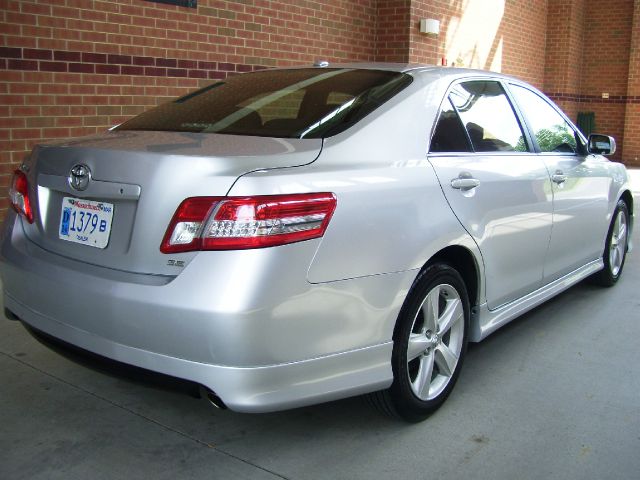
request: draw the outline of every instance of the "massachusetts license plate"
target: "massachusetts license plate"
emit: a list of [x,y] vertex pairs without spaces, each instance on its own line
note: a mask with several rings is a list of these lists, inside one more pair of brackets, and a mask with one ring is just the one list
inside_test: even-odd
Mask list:
[[99,248],[105,248],[109,240],[113,214],[113,205],[109,203],[86,200],[68,197],[64,197],[62,203],[62,207],[59,231],[59,238],[65,240]]

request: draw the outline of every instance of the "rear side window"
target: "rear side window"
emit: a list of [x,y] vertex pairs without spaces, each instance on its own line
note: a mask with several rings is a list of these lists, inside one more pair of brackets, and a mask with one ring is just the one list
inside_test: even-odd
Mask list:
[[475,152],[494,152],[498,151],[517,152],[527,152],[528,148],[524,135],[517,118],[503,89],[499,82],[491,81],[471,81],[456,85],[451,91],[450,99],[459,115],[468,134]]
[[465,130],[450,100],[446,99],[443,105],[431,142],[430,152],[471,152],[471,147]]
[[300,69],[263,71],[234,76],[146,112],[122,124],[117,130],[142,130],[217,133],[241,135],[300,138],[322,138],[337,134],[353,125],[391,98],[411,83],[412,77],[406,74],[388,71],[348,69]]
[[510,89],[514,96],[516,101],[530,124],[539,147],[542,152],[576,153],[578,150],[575,131],[572,128],[565,120],[552,106],[539,96],[533,92],[523,87],[516,85],[511,85]]

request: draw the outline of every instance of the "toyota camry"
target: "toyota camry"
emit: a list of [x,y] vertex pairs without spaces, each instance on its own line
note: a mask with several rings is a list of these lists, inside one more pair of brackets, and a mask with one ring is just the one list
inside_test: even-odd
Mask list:
[[243,412],[268,412],[365,394],[383,411],[410,421],[421,420],[440,406],[451,392],[462,366],[468,342],[478,342],[516,317],[584,279],[609,287],[620,279],[629,245],[634,205],[624,166],[604,157],[615,152],[615,139],[601,134],[584,135],[543,93],[518,79],[496,73],[415,65],[323,65],[315,67],[265,70],[230,77],[148,111],[100,135],[38,145],[15,172],[9,192],[12,209],[5,220],[0,249],[5,315],[59,340],[104,357],[199,384],[215,404]]

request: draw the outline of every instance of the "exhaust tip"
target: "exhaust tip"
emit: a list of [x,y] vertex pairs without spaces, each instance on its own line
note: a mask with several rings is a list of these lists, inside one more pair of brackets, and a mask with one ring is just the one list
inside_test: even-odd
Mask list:
[[201,385],[200,390],[200,396],[208,401],[212,405],[216,408],[222,410],[226,410],[227,407],[222,400],[217,394],[211,390]]
[[4,313],[5,317],[9,320],[15,321],[19,321],[20,320],[18,316],[13,313],[12,311],[5,307],[4,309]]

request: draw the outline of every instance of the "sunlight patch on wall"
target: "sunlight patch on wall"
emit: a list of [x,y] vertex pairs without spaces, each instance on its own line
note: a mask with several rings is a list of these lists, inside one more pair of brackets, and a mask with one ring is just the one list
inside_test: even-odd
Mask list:
[[502,60],[503,38],[499,31],[505,8],[505,0],[467,0],[462,9],[462,17],[452,17],[447,28],[444,50],[446,54],[446,58],[449,65],[453,63],[459,67],[487,69],[500,72],[502,67]]

